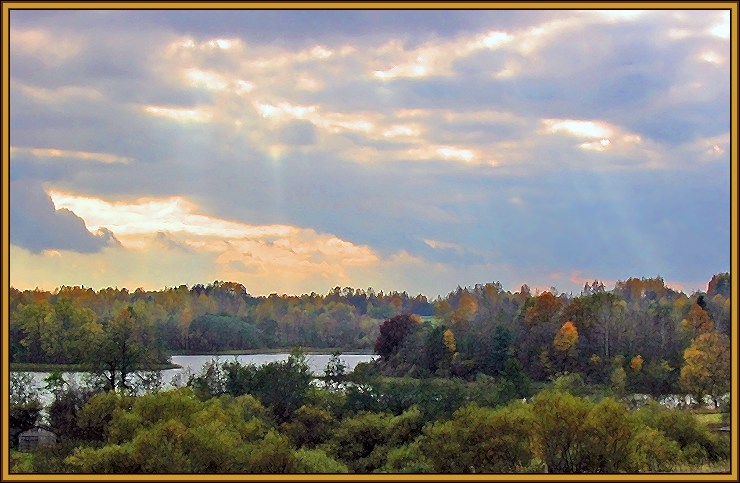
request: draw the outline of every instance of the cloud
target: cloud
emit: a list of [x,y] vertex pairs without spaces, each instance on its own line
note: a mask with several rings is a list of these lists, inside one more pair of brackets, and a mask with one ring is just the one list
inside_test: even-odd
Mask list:
[[86,44],[81,35],[73,35],[57,36],[46,30],[30,28],[28,29],[13,29],[10,34],[11,51],[15,54],[33,58],[46,66],[55,67],[80,54]]
[[280,128],[278,136],[278,141],[282,144],[296,146],[304,146],[313,145],[317,139],[316,129],[312,123],[307,121],[296,120],[287,123]]
[[118,243],[113,233],[108,230],[99,230],[94,234],[87,229],[84,220],[68,209],[55,209],[51,199],[44,190],[40,183],[27,180],[11,181],[10,192],[10,239],[11,243],[24,247],[35,253],[45,250],[68,250],[84,253],[97,252],[109,245]]
[[357,245],[330,234],[318,233],[314,230],[284,225],[249,225],[198,213],[198,207],[189,200],[179,197],[164,199],[141,199],[125,202],[111,202],[101,199],[51,191],[51,197],[57,207],[77,212],[90,227],[114,232],[125,248],[133,250],[162,251],[208,252],[216,254],[214,261],[215,269],[221,273],[242,279],[234,267],[247,267],[246,273],[259,274],[264,277],[273,277],[276,272],[289,279],[306,279],[317,276],[327,278],[341,275],[347,267],[372,265],[378,261],[378,257],[370,247]]
[[[332,276],[356,285],[370,277],[445,291],[450,277],[496,279],[499,271],[512,282],[551,284],[541,273],[569,273],[574,268],[606,278],[658,273],[677,281],[700,280],[729,264],[730,88],[730,43],[723,29],[730,17],[713,10],[591,11],[510,11],[493,9],[470,11],[13,11],[11,17],[10,129],[12,141],[11,180],[34,180],[64,196],[57,201],[87,223],[86,232],[107,226],[123,245],[89,254],[87,261],[62,248],[58,257],[93,266],[92,257],[120,255],[152,280],[163,280],[144,268],[145,248],[163,254],[185,279],[225,274],[288,290],[330,282]],[[460,249],[432,248],[425,240],[453,244]],[[23,263],[46,263],[40,255],[26,255]],[[70,52],[55,52],[55,43],[69,42]],[[287,273],[291,281],[279,286],[278,278]],[[186,251],[200,254],[188,264]],[[398,270],[385,263],[396,259]]]
[[144,106],[143,109],[147,114],[149,114],[178,122],[188,123],[189,122],[202,123],[210,121],[212,119],[212,115],[206,109],[200,108],[186,109],[188,108],[180,108],[157,106]]
[[10,146],[10,154],[11,158],[17,158],[18,155],[24,155],[41,158],[70,158],[88,161],[95,161],[103,163],[122,163],[126,164],[130,162],[130,158],[108,153],[102,153],[79,151],[74,151],[46,148],[36,148],[18,147]]

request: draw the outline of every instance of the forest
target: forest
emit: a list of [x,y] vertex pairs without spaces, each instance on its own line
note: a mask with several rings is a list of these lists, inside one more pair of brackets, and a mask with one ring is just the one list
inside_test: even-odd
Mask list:
[[[585,285],[580,294],[563,294],[554,290],[532,293],[526,285],[516,292],[504,291],[499,282],[460,288],[438,299],[338,287],[326,294],[251,296],[241,284],[226,282],[170,288],[158,291],[61,287],[53,292],[10,289],[10,365],[73,366],[97,376],[81,387],[54,370],[45,382],[54,400],[44,409],[36,389],[22,372],[11,375],[11,447],[17,447],[19,432],[41,423],[58,435],[57,443],[28,452],[11,450],[11,471],[45,473],[587,473],[728,471],[731,439],[716,428],[729,424],[730,354],[730,274],[712,276],[705,291],[687,294],[669,288],[660,277],[621,280],[610,290],[598,281]],[[167,365],[170,355],[272,348],[313,348],[336,353],[320,378],[311,375],[301,349],[294,349],[287,361],[256,366],[215,360],[175,388],[165,388],[154,378],[141,377]],[[379,358],[348,373],[337,354],[356,350],[379,354]],[[670,396],[684,408],[662,404]]]

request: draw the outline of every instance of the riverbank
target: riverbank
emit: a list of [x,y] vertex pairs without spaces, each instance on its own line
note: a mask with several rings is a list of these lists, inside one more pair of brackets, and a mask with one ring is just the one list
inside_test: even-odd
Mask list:
[[[9,365],[10,372],[52,372],[56,371],[63,372],[87,372],[88,368],[81,364],[61,364],[39,363],[33,363],[11,362]],[[146,368],[146,370],[153,370],[155,371],[173,369],[179,369],[183,367],[173,363],[161,363]],[[134,370],[141,370],[144,368],[134,368]]]

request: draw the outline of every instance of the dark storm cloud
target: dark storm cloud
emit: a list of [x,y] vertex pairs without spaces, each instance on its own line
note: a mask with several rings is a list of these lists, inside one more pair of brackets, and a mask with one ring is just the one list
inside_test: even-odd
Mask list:
[[40,183],[28,180],[10,182],[10,242],[34,252],[50,249],[74,251],[84,253],[97,252],[107,246],[117,243],[114,234],[107,230],[101,230],[100,234],[94,235],[88,231],[83,220],[67,209],[56,210],[49,196],[43,189]]

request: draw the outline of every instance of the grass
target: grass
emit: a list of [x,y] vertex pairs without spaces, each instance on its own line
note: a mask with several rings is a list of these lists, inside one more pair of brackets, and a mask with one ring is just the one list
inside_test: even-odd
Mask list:
[[9,473],[33,473],[33,467],[32,454],[30,453],[16,451],[11,449],[9,453]]
[[419,316],[420,319],[425,323],[429,323],[433,326],[437,326],[441,321],[441,319],[436,316]]
[[[38,363],[27,363],[11,362],[8,369],[12,372],[51,372],[55,371],[68,372],[86,372],[88,369],[83,364],[60,364]],[[168,363],[164,363],[160,364],[156,364],[146,369],[150,370],[161,370],[182,368],[180,365]]]
[[722,413],[705,413],[703,414],[694,414],[695,418],[701,423],[707,426],[722,426]]
[[701,424],[711,431],[717,430],[727,424],[723,422],[723,417],[727,416],[727,413],[695,413],[694,416],[700,424]]

